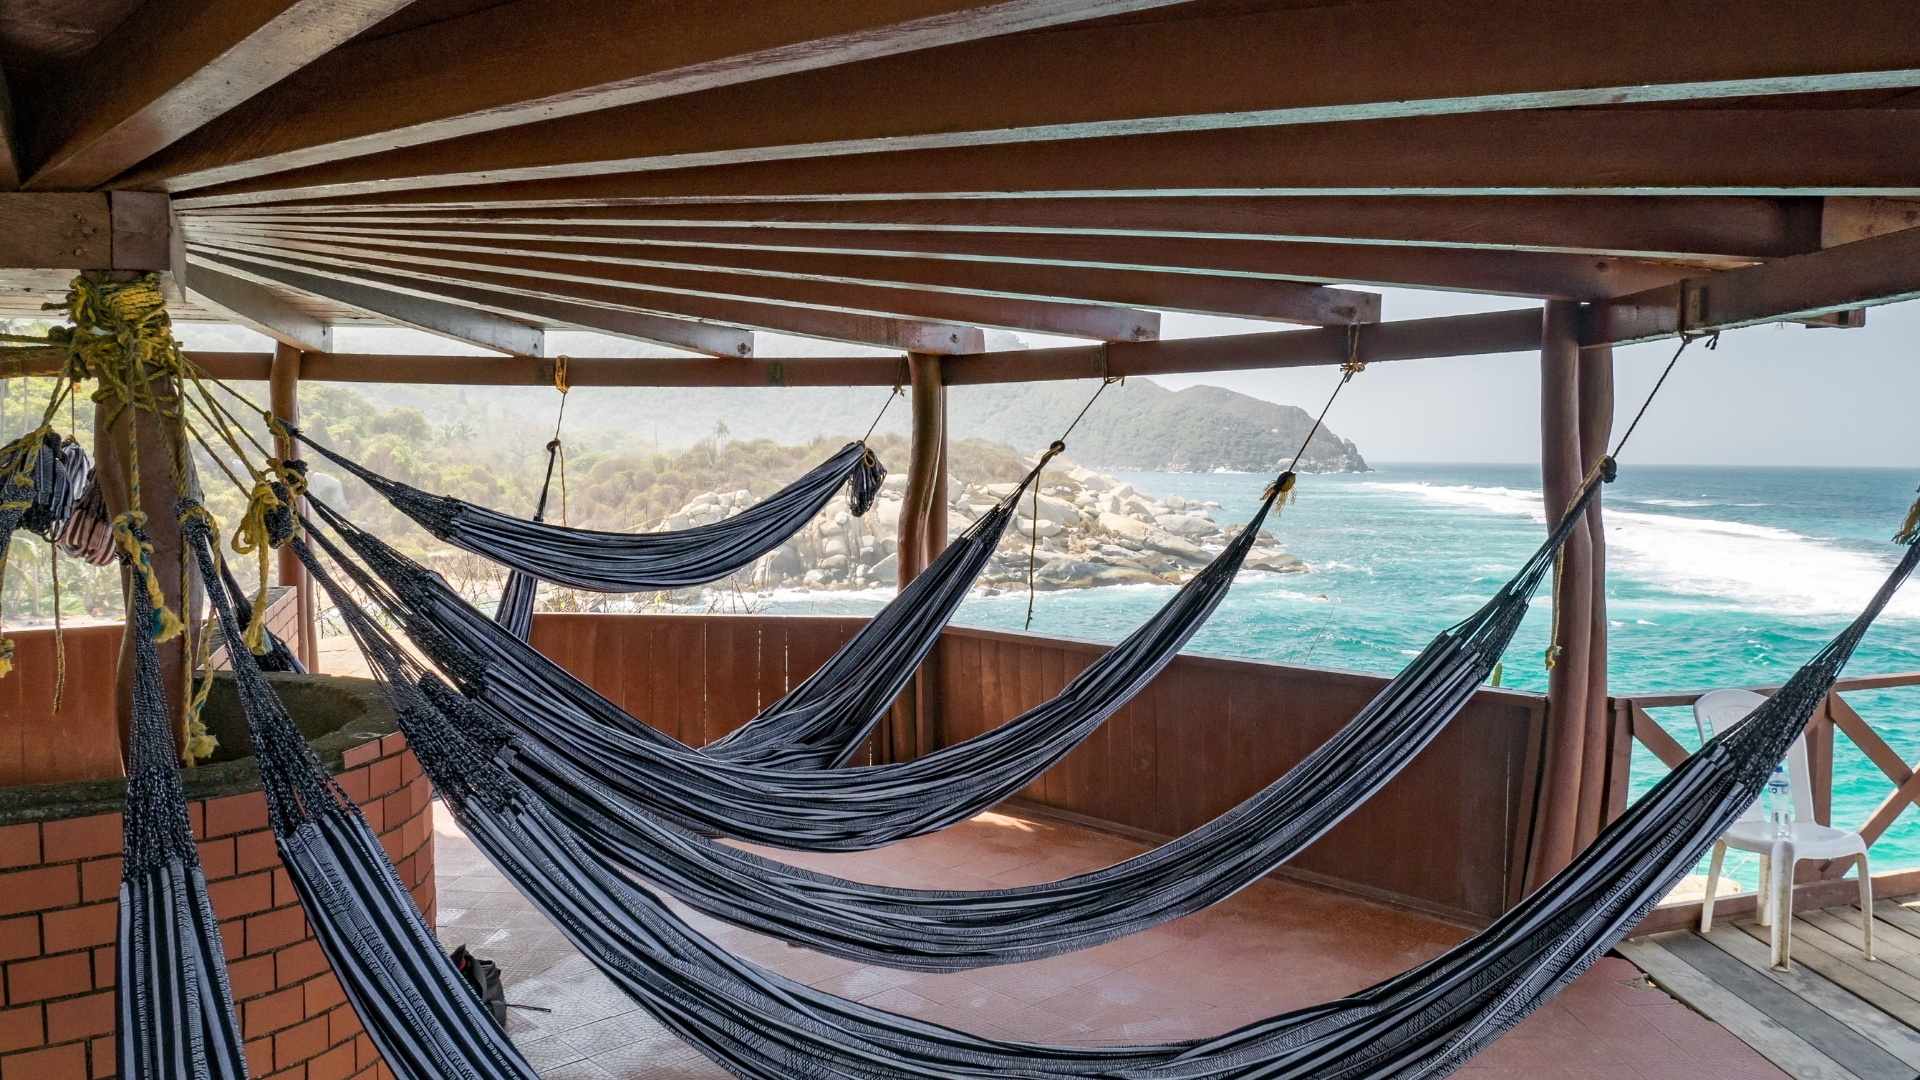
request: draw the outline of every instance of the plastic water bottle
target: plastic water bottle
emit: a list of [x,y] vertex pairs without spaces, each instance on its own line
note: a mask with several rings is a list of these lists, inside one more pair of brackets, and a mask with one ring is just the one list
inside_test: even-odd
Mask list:
[[1775,839],[1786,840],[1791,838],[1794,810],[1791,789],[1787,773],[1783,762],[1776,766],[1766,786],[1766,801]]

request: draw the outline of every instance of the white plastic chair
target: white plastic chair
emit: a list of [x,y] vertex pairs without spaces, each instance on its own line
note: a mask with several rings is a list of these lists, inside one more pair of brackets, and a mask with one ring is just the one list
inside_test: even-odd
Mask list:
[[[1730,847],[1760,855],[1757,919],[1761,925],[1771,925],[1772,966],[1789,969],[1793,897],[1794,868],[1799,861],[1857,858],[1862,916],[1862,949],[1865,960],[1872,961],[1872,895],[1866,843],[1860,834],[1817,824],[1813,819],[1808,754],[1803,736],[1794,741],[1785,760],[1794,807],[1794,818],[1789,839],[1775,839],[1773,823],[1767,819],[1758,801],[1714,844],[1700,923],[1700,933],[1709,933],[1725,851]],[[1747,690],[1727,689],[1704,694],[1694,705],[1695,718],[1703,741],[1740,721],[1767,698]]]

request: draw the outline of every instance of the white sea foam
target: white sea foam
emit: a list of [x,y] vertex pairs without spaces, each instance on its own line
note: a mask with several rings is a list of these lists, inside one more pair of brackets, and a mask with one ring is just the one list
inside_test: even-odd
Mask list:
[[[1789,615],[1846,615],[1855,613],[1881,583],[1893,562],[1892,555],[1878,557],[1783,529],[1714,519],[1612,509],[1606,513],[1609,573],[1670,593],[1728,601],[1743,608]],[[1511,515],[1525,515],[1544,523],[1540,492],[1502,487],[1380,483],[1371,486],[1447,505],[1476,508]],[[1920,593],[1909,590],[1896,597],[1886,613],[1895,618],[1920,618]]]

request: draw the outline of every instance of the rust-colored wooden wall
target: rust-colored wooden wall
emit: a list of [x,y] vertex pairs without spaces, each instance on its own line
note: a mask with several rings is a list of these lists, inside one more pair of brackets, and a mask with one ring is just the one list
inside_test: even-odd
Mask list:
[[[1203,824],[1275,779],[1344,723],[1387,681],[1380,677],[1255,661],[1184,655],[1081,746],[1021,793],[1023,801],[1155,836],[1179,835]],[[1545,699],[1508,691],[1484,690],[1402,774],[1291,864],[1289,869],[1475,921],[1491,918],[1513,901],[1521,826]],[[815,669],[863,622],[859,619],[745,616],[540,614],[534,618],[533,645],[638,717],[693,746],[730,732]],[[1029,634],[950,628],[942,635],[943,746],[969,738],[1049,698],[1106,647]]]
[[532,645],[640,720],[692,746],[703,746],[738,728],[821,666],[866,620],[852,617],[650,616],[544,613],[535,616],[530,640]]
[[[1185,654],[1065,759],[1020,793],[1024,800],[1158,836],[1177,836],[1205,824],[1276,779],[1348,721],[1388,681],[1382,677],[1273,663]],[[1490,918],[1508,905],[1529,743],[1545,705],[1537,696],[1485,689],[1401,774],[1332,831],[1289,864],[1291,868],[1473,919]],[[943,744],[963,741],[1052,696],[1106,647],[1018,633],[949,628],[942,640],[945,679]]]
[[70,627],[65,630],[66,680],[59,714],[52,711],[56,672],[55,634],[52,629],[10,630],[5,635],[14,641],[13,671],[0,680],[0,786],[43,784],[123,776],[115,713],[115,677],[122,634],[120,623]]

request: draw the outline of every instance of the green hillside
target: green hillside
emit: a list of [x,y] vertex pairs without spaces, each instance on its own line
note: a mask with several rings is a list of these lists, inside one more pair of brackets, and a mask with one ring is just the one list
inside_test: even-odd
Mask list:
[[[1313,421],[1307,411],[1204,385],[1176,392],[1139,378],[1108,388],[1074,433],[1070,457],[1092,468],[1158,471],[1269,471],[1290,460]],[[694,447],[722,429],[728,438],[800,445],[824,436],[860,434],[888,396],[884,388],[581,388],[570,395],[565,418],[569,442],[621,457]],[[523,453],[536,454],[550,432],[560,395],[542,388],[363,385],[354,389],[381,407],[417,409],[434,430],[470,430],[479,442],[520,441]],[[950,428],[953,438],[983,438],[1032,452],[1050,443],[1085,404],[1097,385],[1090,381],[955,387],[949,390]],[[1323,427],[1301,463],[1309,471],[1364,471],[1367,467],[1357,447]],[[905,435],[909,417],[905,402],[895,402],[878,432]]]

